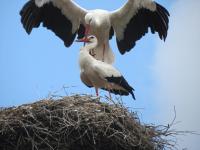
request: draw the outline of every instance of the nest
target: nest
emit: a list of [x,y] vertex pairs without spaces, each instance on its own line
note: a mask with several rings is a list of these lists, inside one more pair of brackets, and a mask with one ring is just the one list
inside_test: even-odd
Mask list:
[[93,98],[87,95],[84,96],[76,95],[61,98],[57,100],[49,99],[40,101],[33,103],[10,108],[4,108],[0,110],[0,149],[3,150],[143,150],[164,149],[170,145],[166,140],[161,137],[167,135],[167,129],[164,130],[152,125],[144,125],[140,122],[136,113],[130,112],[119,103],[115,104],[100,102],[99,98]]

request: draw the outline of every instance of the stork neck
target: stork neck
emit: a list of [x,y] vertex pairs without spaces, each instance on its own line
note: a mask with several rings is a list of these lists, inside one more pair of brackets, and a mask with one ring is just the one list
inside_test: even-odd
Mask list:
[[83,47],[80,51],[79,58],[79,62],[80,68],[88,68],[89,65],[90,67],[91,63],[92,65],[94,60],[95,60],[89,53],[89,49],[86,48],[88,47]]
[[85,46],[81,48],[79,57],[79,61],[81,68],[86,68],[84,67],[88,68],[86,67],[94,62],[92,61],[95,61],[95,59],[91,56],[89,52],[92,50],[97,48],[98,42],[99,41],[95,40],[89,43],[85,43],[87,44]]

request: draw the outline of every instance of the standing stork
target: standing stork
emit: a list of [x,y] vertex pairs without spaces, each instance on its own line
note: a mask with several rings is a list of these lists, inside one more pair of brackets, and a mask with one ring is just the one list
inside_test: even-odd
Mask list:
[[120,8],[116,10],[111,12],[104,10],[97,9],[95,10],[87,10],[83,8],[78,5],[72,0],[29,0],[23,7],[20,12],[21,17],[21,21],[27,33],[30,34],[33,28],[39,27],[40,23],[43,23],[43,26],[53,31],[57,36],[63,40],[66,47],[70,47],[78,33],[78,38],[82,38],[86,35],[95,35],[98,40],[98,44],[95,50],[95,54],[96,59],[104,61],[111,64],[114,62],[114,55],[110,48],[109,43],[109,38],[110,40],[115,33],[118,48],[121,54],[130,51],[134,47],[137,40],[138,40],[148,32],[148,28],[150,28],[152,33],[158,32],[158,34],[161,40],[165,40],[167,36],[169,18],[169,13],[164,7],[157,3],[151,0],[129,0]]
[[88,36],[88,38],[84,38],[77,40],[80,42],[86,42],[87,44],[83,47],[80,50],[79,59],[79,63],[81,71],[80,76],[82,81],[86,86],[91,87],[95,87],[96,92],[96,96],[99,96],[98,91],[99,88],[109,91],[109,95],[111,99],[111,96],[110,92],[116,94],[123,95],[127,95],[131,94],[134,100],[135,98],[133,91],[135,90],[128,84],[128,83],[119,71],[110,64],[97,60],[92,56],[90,54],[91,49],[94,49],[98,44],[97,38],[96,37],[91,35],[92,36]]

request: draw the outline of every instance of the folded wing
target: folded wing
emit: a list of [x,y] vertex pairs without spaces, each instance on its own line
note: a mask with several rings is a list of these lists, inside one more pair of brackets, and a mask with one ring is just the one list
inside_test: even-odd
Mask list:
[[98,75],[101,79],[106,80],[109,84],[110,82],[110,88],[103,87],[102,89],[109,91],[115,94],[124,95],[129,95],[129,92],[132,96],[134,100],[135,98],[135,96],[133,92],[134,90],[128,83],[125,79],[120,72],[111,65],[101,62],[97,63],[99,64],[94,64],[93,67],[94,73],[95,71],[97,76]]

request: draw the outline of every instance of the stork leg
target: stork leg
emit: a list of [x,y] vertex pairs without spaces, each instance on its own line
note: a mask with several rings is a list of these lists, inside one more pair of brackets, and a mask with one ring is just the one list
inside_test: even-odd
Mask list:
[[103,56],[102,61],[104,62],[105,49],[105,44],[103,44]]
[[99,89],[95,87],[96,94],[97,98],[99,95],[98,90]]
[[85,36],[86,37],[87,37],[89,32],[90,26],[88,25],[86,25],[85,30],[85,34],[84,32]]
[[[84,34],[85,38],[87,38],[90,28],[89,24],[88,26],[87,24],[85,28],[85,33]],[[85,47],[85,43],[84,41],[84,45]]]

